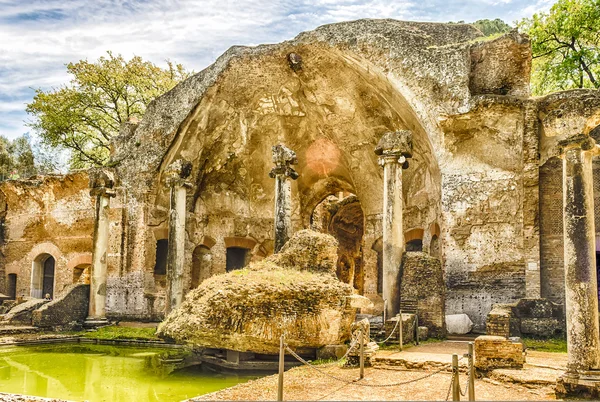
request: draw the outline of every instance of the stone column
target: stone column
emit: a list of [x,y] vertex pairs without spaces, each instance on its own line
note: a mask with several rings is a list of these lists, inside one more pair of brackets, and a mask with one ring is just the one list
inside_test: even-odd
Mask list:
[[565,294],[565,304],[568,358],[567,371],[559,380],[556,392],[566,395],[578,395],[587,393],[597,398],[600,384],[600,337],[599,328],[595,242],[594,204],[592,169],[592,157],[596,149],[595,141],[587,135],[578,135],[560,143],[563,162],[563,199]]
[[274,253],[279,252],[291,235],[291,179],[295,180],[300,176],[291,166],[297,164],[296,153],[283,145],[277,145],[272,147],[272,159],[275,166],[271,171],[269,176],[275,179],[275,216]]
[[96,197],[95,225],[93,239],[93,251],[90,278],[90,295],[88,316],[84,325],[92,327],[106,324],[106,294],[107,272],[107,259],[109,235],[109,218],[110,198],[115,196],[115,191],[113,190],[114,182],[112,175],[107,171],[98,170],[94,171],[90,171],[90,195]]
[[185,257],[186,225],[186,205],[187,189],[192,187],[190,183],[186,180],[191,173],[192,166],[190,162],[179,159],[172,163],[166,170],[166,183],[170,190],[169,223],[167,260],[167,282],[168,286],[166,302],[166,314],[180,306],[183,300],[184,288],[184,281],[183,281]]
[[383,135],[374,152],[380,156],[379,161],[384,170],[383,209],[383,297],[387,302],[386,313],[387,317],[394,317],[399,312],[400,292],[400,266],[404,248],[403,225],[402,174],[402,170],[408,168],[407,158],[412,157],[412,133],[407,130],[389,132]]

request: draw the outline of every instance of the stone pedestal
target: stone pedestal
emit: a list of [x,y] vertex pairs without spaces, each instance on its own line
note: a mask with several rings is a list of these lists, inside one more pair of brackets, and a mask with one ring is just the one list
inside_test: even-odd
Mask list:
[[275,197],[274,252],[278,253],[290,237],[291,233],[291,180],[296,180],[299,176],[297,172],[291,166],[297,164],[296,153],[283,145],[277,145],[272,147],[272,159],[275,166],[270,173],[270,177],[275,179]]
[[109,235],[109,218],[110,198],[116,196],[113,189],[114,181],[110,173],[103,171],[90,171],[90,194],[96,197],[95,226],[93,240],[93,251],[90,280],[90,293],[88,319],[86,319],[85,326],[90,327],[106,325],[108,322],[106,318],[106,293],[107,271],[107,259]]
[[190,183],[185,179],[190,176],[192,165],[188,162],[180,159],[172,163],[166,171],[166,183],[170,189],[169,227],[167,261],[167,277],[168,293],[166,303],[166,314],[180,306],[183,300],[184,288],[184,283],[183,279],[185,258],[185,247],[186,205],[187,189],[192,187]]
[[559,380],[557,386],[557,394],[563,396],[599,396],[600,382],[600,340],[598,312],[594,210],[594,203],[592,169],[592,157],[596,150],[595,141],[587,135],[578,135],[560,143],[563,160],[563,200],[565,292],[565,303],[568,357],[567,372]]
[[379,161],[384,170],[383,208],[383,299],[387,300],[386,309],[387,318],[394,316],[399,312],[400,292],[400,280],[399,275],[402,256],[404,251],[403,220],[402,179],[402,169],[408,168],[407,158],[412,157],[412,132],[405,130],[394,132],[390,132],[383,135],[374,152],[381,157]]

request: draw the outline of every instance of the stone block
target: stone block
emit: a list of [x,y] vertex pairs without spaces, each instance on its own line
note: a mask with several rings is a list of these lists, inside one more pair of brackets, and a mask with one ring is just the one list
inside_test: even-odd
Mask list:
[[428,339],[429,332],[428,328],[423,326],[419,326],[418,328],[418,332],[419,340],[424,340]]
[[344,356],[348,349],[348,345],[327,345],[316,350],[316,359],[328,360],[332,359],[337,360]]
[[448,333],[453,334],[465,334],[470,332],[473,327],[473,323],[467,314],[452,314],[445,316],[446,326]]
[[522,368],[525,361],[522,343],[512,341],[500,336],[491,336],[487,335],[476,338],[474,347],[475,351],[475,368],[486,371],[498,368]]

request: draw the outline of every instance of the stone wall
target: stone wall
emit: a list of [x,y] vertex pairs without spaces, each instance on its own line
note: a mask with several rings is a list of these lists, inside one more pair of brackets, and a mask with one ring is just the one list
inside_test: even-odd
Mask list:
[[[87,173],[82,171],[62,176],[46,176],[17,181],[10,180],[0,183],[0,205],[4,205],[5,210],[3,218],[3,234],[0,257],[0,274],[4,277],[9,274],[17,274],[17,296],[31,296],[32,272],[36,268],[35,262],[51,256],[55,259],[54,284],[54,297],[60,296],[68,286],[74,282],[74,267],[86,267],[91,263],[92,241],[94,222],[94,201],[89,194]],[[0,292],[6,293],[7,289],[1,287]]]
[[32,322],[34,326],[45,328],[59,328],[63,329],[71,325],[80,324],[84,321],[88,314],[89,298],[89,291],[90,285],[82,284],[75,284],[69,286],[61,297],[55,299],[43,305],[32,313]]

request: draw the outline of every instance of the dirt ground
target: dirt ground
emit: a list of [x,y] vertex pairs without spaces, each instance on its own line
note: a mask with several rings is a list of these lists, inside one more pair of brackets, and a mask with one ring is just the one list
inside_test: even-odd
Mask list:
[[[284,400],[440,400],[453,399],[448,393],[451,377],[450,372],[444,371],[411,383],[386,387],[368,386],[359,385],[384,385],[419,379],[435,372],[434,364],[450,362],[452,353],[461,355],[467,351],[467,343],[446,341],[407,348],[401,352],[392,349],[379,351],[376,356],[384,359],[396,359],[412,362],[425,369],[414,370],[378,363],[376,367],[365,368],[365,379],[358,381],[360,370],[344,368],[336,364],[323,365],[317,366],[324,374],[308,367],[297,367],[286,372],[284,376]],[[566,354],[556,353],[531,352],[526,359],[532,362],[521,370],[512,369],[500,370],[486,378],[477,378],[475,382],[475,392],[476,400],[494,400],[511,401],[534,400],[555,400],[554,381],[562,372],[566,359]],[[272,375],[193,399],[194,401],[215,400],[250,400],[254,401],[275,400],[277,396],[277,375]],[[466,394],[467,375],[461,372],[460,379],[461,387]],[[344,379],[347,383],[331,378],[327,374]],[[466,359],[461,361],[461,365],[466,365]],[[466,395],[460,399],[467,400]]]
[[[284,400],[291,400],[442,400],[446,400],[451,378],[450,372],[443,372],[411,384],[388,387],[366,387],[358,385],[359,383],[373,385],[395,383],[423,377],[427,372],[404,371],[393,368],[365,368],[365,378],[358,383],[348,384],[330,378],[307,367],[298,367],[286,372],[284,378]],[[552,387],[542,387],[531,389],[520,385],[504,383],[488,379],[476,379],[475,384],[476,400],[496,400],[509,401],[532,400],[555,400],[554,391]],[[217,392],[193,399],[194,401],[213,400],[247,400],[256,401],[277,400],[277,375],[272,375]],[[329,366],[322,369],[327,373],[341,377],[349,381],[358,380],[359,370]],[[460,375],[461,386],[466,394],[466,375]]]

